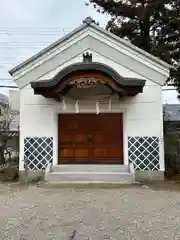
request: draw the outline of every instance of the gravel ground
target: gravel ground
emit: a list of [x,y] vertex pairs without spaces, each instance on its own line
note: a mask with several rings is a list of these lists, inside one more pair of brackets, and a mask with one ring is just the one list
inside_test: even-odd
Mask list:
[[75,228],[79,236],[78,240],[87,239],[88,235],[92,240],[113,239],[153,240],[174,239],[180,239],[180,191],[175,190],[168,191],[144,187],[137,186],[117,189],[73,189],[41,188],[34,185],[27,187],[0,184],[0,240],[12,239],[23,240],[30,240],[34,239],[41,240],[53,239],[62,240],[68,239]]

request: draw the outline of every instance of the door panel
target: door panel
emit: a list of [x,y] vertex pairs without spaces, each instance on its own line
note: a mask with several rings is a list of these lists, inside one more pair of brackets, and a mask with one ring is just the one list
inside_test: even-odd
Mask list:
[[87,134],[83,133],[75,133],[74,139],[75,143],[79,144],[82,143],[82,144],[87,142]]
[[73,148],[68,148],[70,149],[61,149],[60,152],[60,156],[64,158],[73,158],[74,154]]
[[121,154],[122,149],[117,147],[115,148],[111,147],[113,148],[107,148],[107,155],[110,157],[115,158],[122,155]]
[[82,164],[82,163],[87,164],[115,164],[122,163],[123,159],[123,131],[122,114],[114,114],[109,114],[75,114],[59,115],[59,121],[58,125],[59,135],[59,163]]
[[61,136],[59,140],[62,145],[65,144],[69,144],[67,143],[72,144],[73,144],[74,141],[73,140],[75,133],[74,132],[70,133],[66,132],[68,133],[63,133],[62,131]]
[[74,154],[75,158],[88,158],[89,156],[89,149],[87,148],[75,148],[74,150]]
[[98,144],[96,145],[100,144],[98,145],[107,144],[109,141],[110,140],[106,138],[106,136],[105,129],[103,133],[101,132],[103,131],[92,131],[93,140],[93,144]]
[[103,148],[94,148],[93,151],[93,155],[96,159],[97,157],[106,158],[107,156],[107,149]]

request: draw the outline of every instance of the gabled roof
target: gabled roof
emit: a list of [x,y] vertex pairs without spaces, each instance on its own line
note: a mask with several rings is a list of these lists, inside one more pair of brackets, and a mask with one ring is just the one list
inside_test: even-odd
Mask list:
[[60,44],[66,41],[74,35],[81,31],[90,26],[91,27],[96,30],[101,32],[106,35],[116,40],[133,50],[137,52],[137,54],[139,54],[143,55],[153,61],[156,62],[164,67],[169,68],[171,68],[172,67],[168,64],[150,54],[143,50],[139,48],[125,40],[98,26],[95,22],[91,17],[87,17],[83,22],[83,24],[63,37],[59,40],[50,45],[49,46],[33,56],[20,64],[8,72],[12,75],[17,71],[18,71],[27,65],[31,62],[35,60],[43,55]]

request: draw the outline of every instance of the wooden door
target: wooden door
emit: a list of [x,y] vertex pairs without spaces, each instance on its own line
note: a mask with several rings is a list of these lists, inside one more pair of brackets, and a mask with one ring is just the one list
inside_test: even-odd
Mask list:
[[59,115],[59,124],[58,122],[59,130],[59,164],[121,164],[123,161],[123,135],[122,128],[123,130],[122,114],[114,114],[75,114]]

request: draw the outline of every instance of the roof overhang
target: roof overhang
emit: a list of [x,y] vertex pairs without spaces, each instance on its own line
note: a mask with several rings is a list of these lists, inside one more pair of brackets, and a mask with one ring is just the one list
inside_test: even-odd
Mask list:
[[96,62],[82,62],[74,64],[68,66],[59,72],[56,76],[51,79],[41,81],[31,82],[31,86],[34,90],[34,93],[42,95],[45,97],[50,98],[60,99],[59,98],[67,93],[69,89],[73,88],[72,80],[76,79],[80,79],[92,78],[96,81],[102,80],[104,84],[110,88],[120,96],[133,96],[139,93],[143,93],[143,88],[145,84],[145,80],[142,79],[126,78],[123,77],[112,68],[104,64]]

